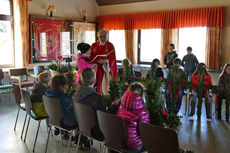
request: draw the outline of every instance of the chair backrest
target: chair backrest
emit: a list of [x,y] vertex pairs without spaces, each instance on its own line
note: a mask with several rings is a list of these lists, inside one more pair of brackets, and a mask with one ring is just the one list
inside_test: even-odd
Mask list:
[[21,89],[23,99],[25,104],[26,109],[26,113],[29,115],[31,115],[32,105],[30,97],[30,93],[27,91],[22,89],[22,91]]
[[92,137],[91,134],[91,130],[95,124],[95,118],[94,113],[92,107],[88,106],[90,105],[82,104],[74,102],[73,104],[74,108],[74,113],[77,120],[78,121],[79,131],[83,134],[87,136]]
[[45,67],[43,66],[34,66],[34,74],[37,75],[42,71],[46,70],[45,69]]
[[99,124],[99,126],[101,130],[104,135],[105,139],[105,145],[110,148],[119,152],[121,152],[122,148],[122,145],[126,137],[126,132],[123,119],[120,117],[113,114],[105,113],[107,112],[97,111],[97,115]]
[[11,69],[9,70],[10,74],[10,76],[14,76],[27,75],[27,68],[18,68],[14,69]]
[[48,97],[45,95],[43,96],[43,100],[45,108],[45,109],[49,117],[49,123],[55,126],[61,127],[60,122],[60,121],[64,115],[63,112],[59,98],[53,97]]
[[141,78],[142,76],[141,72],[137,71],[134,71],[135,75],[137,78]]
[[4,77],[4,74],[1,68],[0,71],[0,79],[1,81]]
[[17,85],[13,83],[13,92],[15,97],[15,101],[18,106],[20,107],[21,99],[21,93],[19,85]]
[[168,129],[156,126],[153,125],[140,122],[139,123],[139,131],[143,144],[146,148],[148,152],[149,153],[179,153],[179,149],[178,140],[176,132],[170,129]]

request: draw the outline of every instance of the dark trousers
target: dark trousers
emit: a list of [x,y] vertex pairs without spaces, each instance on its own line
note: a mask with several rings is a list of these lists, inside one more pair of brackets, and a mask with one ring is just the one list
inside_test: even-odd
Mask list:
[[223,99],[224,99],[226,98],[222,95],[224,94],[219,93],[218,95],[218,99],[217,112],[217,116],[220,120],[221,116],[222,108],[221,110],[222,107],[222,103]]
[[[177,112],[179,111],[182,103],[183,93],[183,89],[181,88],[179,92],[179,97],[176,104],[176,108]],[[170,92],[169,88],[168,88],[165,93],[166,101],[166,105],[168,110],[170,110],[170,103],[171,101]]]

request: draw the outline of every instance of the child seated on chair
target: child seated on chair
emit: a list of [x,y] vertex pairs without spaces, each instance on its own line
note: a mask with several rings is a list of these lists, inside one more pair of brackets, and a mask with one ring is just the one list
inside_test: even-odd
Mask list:
[[125,141],[124,144],[124,148],[130,150],[142,150],[143,146],[142,142],[139,135],[138,128],[138,122],[150,123],[149,122],[150,119],[148,110],[144,108],[143,93],[144,91],[143,86],[139,83],[132,83],[122,97],[121,104],[119,109],[117,115],[123,118],[124,119],[125,127],[127,132],[127,136]]
[[178,58],[175,58],[173,61],[173,67],[169,72],[168,76],[167,77],[167,88],[165,93],[167,109],[169,110],[169,112],[177,114],[179,111],[181,106],[184,89],[184,85],[187,80],[187,77],[185,72],[180,68],[181,62],[182,61]]
[[67,80],[65,76],[61,74],[60,74],[53,76],[51,83],[51,90],[49,90],[46,94],[46,96],[51,97],[58,97],[60,101],[64,115],[62,119],[60,121],[61,127],[65,129],[70,130],[74,129],[78,127],[77,121],[74,114],[73,110],[73,106],[71,101],[70,99],[64,91],[67,87]]
[[120,80],[124,81],[124,83],[127,87],[130,83],[131,85],[132,79],[131,77],[135,77],[135,74],[133,70],[133,67],[129,59],[123,59],[122,62],[122,66],[119,70],[118,68],[118,75]]
[[[94,88],[94,84],[96,80],[96,75],[94,70],[90,68],[87,68],[82,71],[80,79],[81,83],[80,84],[76,89],[76,91],[72,97],[74,102],[77,102],[91,106],[93,108],[95,117],[97,117],[96,112],[98,110],[102,111],[106,111],[112,113],[117,111],[117,105],[118,105],[117,101],[115,101],[113,102],[111,108],[110,106],[108,110],[106,110],[106,103],[101,95],[97,93],[95,89]],[[94,138],[98,140],[103,141],[104,139],[104,137],[99,127],[98,121],[96,119],[96,123],[94,127],[92,128],[91,133]]]
[[230,63],[227,63],[224,67],[223,71],[222,72],[219,77],[218,85],[220,92],[218,93],[218,97],[217,114],[217,119],[220,120],[221,120],[221,113],[222,101],[224,97],[226,100],[226,119],[228,122],[229,116],[228,118],[229,114],[227,112],[229,112],[229,102],[228,100],[230,100],[229,98],[227,100],[227,98],[230,94]]
[[151,70],[149,71],[148,72],[146,76],[146,79],[150,79],[154,76],[151,75],[153,74],[152,69],[155,68],[156,68],[155,77],[160,78],[164,78],[164,74],[161,67],[160,66],[160,60],[156,58],[154,59],[153,60],[151,64]]
[[[193,87],[200,85],[204,85],[203,90],[202,88],[203,95],[200,95],[205,97],[205,99],[206,115],[207,119],[211,119],[210,110],[210,102],[209,91],[208,86],[211,86],[212,84],[211,78],[210,74],[207,73],[206,67],[204,63],[199,63],[196,70],[192,76],[192,83]],[[191,106],[191,111],[189,115],[189,116],[193,116],[195,112],[195,108],[196,102],[198,95],[197,91],[195,90],[192,97]],[[200,113],[199,115],[198,113],[198,119],[199,117]]]
[[38,75],[38,83],[36,83],[32,90],[31,99],[32,105],[32,109],[35,114],[39,117],[46,117],[48,116],[46,111],[45,110],[42,96],[47,92],[49,88],[49,84],[51,79],[51,74],[48,72],[43,72]]

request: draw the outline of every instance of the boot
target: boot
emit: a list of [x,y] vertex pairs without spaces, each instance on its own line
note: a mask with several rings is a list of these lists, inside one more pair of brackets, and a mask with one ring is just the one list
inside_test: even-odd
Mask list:
[[195,105],[196,103],[192,101],[191,102],[191,111],[189,115],[189,116],[193,116],[195,112]]
[[210,103],[206,102],[205,104],[206,110],[206,117],[207,119],[211,119],[210,110]]

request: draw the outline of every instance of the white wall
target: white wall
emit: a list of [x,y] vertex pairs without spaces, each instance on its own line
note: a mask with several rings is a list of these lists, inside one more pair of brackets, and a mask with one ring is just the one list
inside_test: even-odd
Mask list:
[[226,26],[223,30],[223,39],[222,37],[223,45],[223,50],[221,53],[221,61],[222,65],[226,63],[226,62],[230,62],[230,42],[229,44],[230,36],[230,0],[160,0],[156,1],[142,2],[137,3],[133,3],[114,5],[100,6],[99,9],[99,15],[120,14],[127,13],[144,12],[160,10],[173,10],[177,9],[196,8],[208,7],[219,6],[224,6],[225,8],[225,16]]
[[[52,13],[57,17],[62,17],[80,19],[78,20],[82,19],[81,15],[81,11],[84,9],[88,10],[87,11],[87,21],[95,21],[95,19],[98,15],[98,6],[95,0],[54,0],[55,5],[56,9],[56,12]],[[29,2],[29,14],[35,14],[44,15],[48,15],[47,12],[47,10],[50,4],[51,0],[32,0],[32,2]]]

